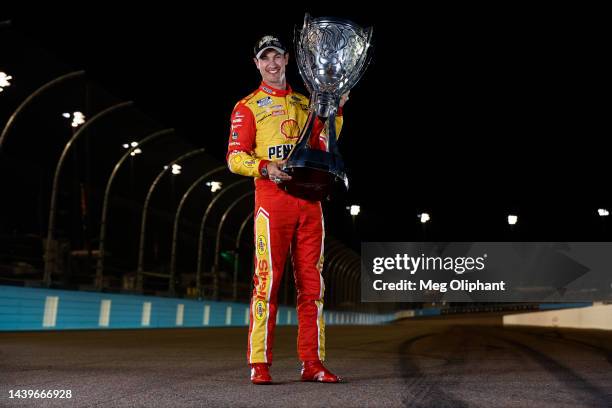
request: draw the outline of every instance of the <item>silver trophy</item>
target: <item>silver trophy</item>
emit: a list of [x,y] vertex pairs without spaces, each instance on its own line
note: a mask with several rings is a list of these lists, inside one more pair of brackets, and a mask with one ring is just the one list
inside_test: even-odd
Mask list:
[[[347,93],[361,78],[369,62],[372,27],[365,29],[348,20],[328,17],[312,18],[306,13],[303,28],[295,30],[295,41],[296,57],[300,73],[310,94],[309,116],[297,143],[289,155],[283,170],[292,176],[292,180],[282,183],[282,187],[288,192],[296,196],[311,200],[321,200],[327,197],[335,184],[340,182],[348,189],[348,180],[344,171],[343,161],[338,149],[335,122],[341,96]],[[310,146],[310,140],[317,140],[323,128],[327,136],[327,142],[324,150]]]

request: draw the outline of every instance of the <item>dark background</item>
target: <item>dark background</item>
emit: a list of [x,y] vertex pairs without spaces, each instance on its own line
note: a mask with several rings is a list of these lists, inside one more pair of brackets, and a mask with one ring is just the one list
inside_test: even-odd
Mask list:
[[[340,147],[346,162],[351,183],[350,191],[327,204],[326,217],[327,231],[358,249],[359,241],[472,240],[609,240],[596,208],[610,206],[608,127],[609,66],[601,11],[507,6],[496,9],[434,6],[423,8],[336,6],[312,7],[286,3],[259,3],[247,7],[231,3],[206,9],[169,6],[128,10],[112,5],[105,9],[23,12],[6,17],[16,30],[73,69],[86,69],[88,77],[122,100],[134,100],[140,110],[164,127],[174,127],[189,144],[206,147],[211,156],[223,161],[226,148],[230,113],[235,102],[258,86],[259,76],[251,60],[253,43],[263,34],[276,33],[287,43],[292,43],[293,26],[302,22],[304,14],[341,16],[374,28],[375,43],[373,61],[347,103]],[[304,89],[293,60],[288,72],[289,83],[300,91]],[[360,203],[362,211],[353,224],[344,207]],[[433,221],[424,230],[416,215],[423,211],[430,212]],[[509,213],[519,214],[519,223],[512,232],[505,219]]]

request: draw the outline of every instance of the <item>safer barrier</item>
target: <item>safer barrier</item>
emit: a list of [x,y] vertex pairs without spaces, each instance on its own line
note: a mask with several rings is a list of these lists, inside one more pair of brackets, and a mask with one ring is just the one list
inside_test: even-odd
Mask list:
[[[249,305],[244,303],[189,300],[185,299],[135,295],[16,287],[0,285],[0,331],[35,330],[107,329],[164,328],[193,327],[212,327],[249,326]],[[338,311],[324,311],[326,325],[362,325],[381,324],[394,320],[393,314],[374,314]],[[277,325],[297,325],[297,320],[295,308],[280,306],[277,315]]]

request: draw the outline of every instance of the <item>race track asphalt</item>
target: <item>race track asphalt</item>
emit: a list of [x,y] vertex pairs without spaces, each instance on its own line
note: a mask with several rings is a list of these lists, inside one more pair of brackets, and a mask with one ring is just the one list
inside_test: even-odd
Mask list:
[[[327,366],[345,378],[342,384],[300,383],[296,350],[296,327],[278,327],[272,373],[275,383],[267,386],[255,386],[248,381],[249,370],[245,362],[246,328],[88,331],[20,332],[0,333],[0,407],[371,407],[612,407],[612,333],[604,331],[519,328],[503,328],[500,314],[479,314],[410,319],[383,326],[330,326],[327,330]],[[9,390],[71,390],[72,399],[9,399]]]

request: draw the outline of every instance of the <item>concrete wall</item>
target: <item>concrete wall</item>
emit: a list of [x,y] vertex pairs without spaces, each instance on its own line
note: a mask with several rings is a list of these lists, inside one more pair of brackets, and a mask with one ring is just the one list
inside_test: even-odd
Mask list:
[[536,326],[547,327],[577,328],[582,329],[595,329],[612,330],[612,305],[593,305],[593,306],[569,309],[555,310],[518,314],[505,315],[503,318],[504,325]]

